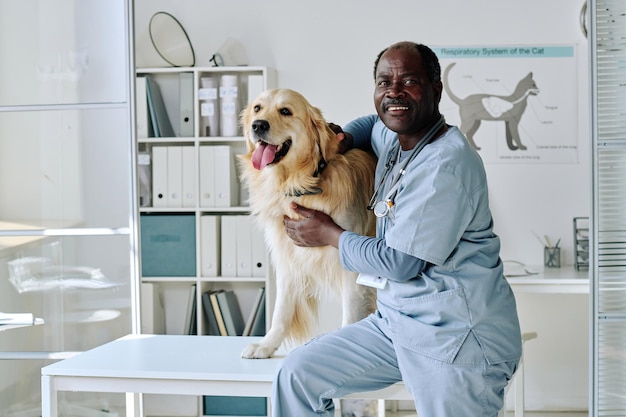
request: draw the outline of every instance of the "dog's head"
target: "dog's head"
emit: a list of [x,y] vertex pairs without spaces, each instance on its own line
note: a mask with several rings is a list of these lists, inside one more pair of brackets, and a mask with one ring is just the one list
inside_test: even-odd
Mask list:
[[264,91],[245,108],[241,115],[241,121],[247,142],[248,155],[253,166],[257,170],[279,166],[299,171],[311,167],[311,175],[321,161],[328,161],[337,151],[337,141],[334,133],[329,127],[320,110],[312,105],[298,92],[288,89],[274,89]]

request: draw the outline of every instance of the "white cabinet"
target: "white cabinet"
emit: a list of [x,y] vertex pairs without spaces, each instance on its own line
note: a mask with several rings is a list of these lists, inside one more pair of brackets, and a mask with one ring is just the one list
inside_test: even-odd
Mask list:
[[164,332],[170,334],[210,334],[204,294],[210,291],[231,290],[235,293],[244,321],[249,317],[260,288],[266,288],[265,306],[267,318],[272,304],[271,275],[266,250],[258,251],[261,234],[249,219],[246,193],[239,181],[236,155],[245,153],[246,149],[239,122],[239,114],[249,100],[262,91],[275,86],[275,73],[270,67],[224,67],[154,68],[137,70],[137,123],[139,156],[138,161],[142,283],[157,287],[147,292],[157,297],[155,311],[159,303],[163,306],[165,325],[159,325],[160,310],[148,319],[144,308],[144,325],[150,322],[152,327],[144,327],[144,332]]
[[[239,334],[249,330],[258,335],[264,334],[269,325],[274,295],[268,256],[260,233],[250,220],[246,193],[239,182],[236,155],[246,152],[245,140],[239,127],[239,114],[249,100],[262,91],[275,86],[275,72],[269,67],[207,67],[138,69],[136,81],[137,95],[138,189],[142,297],[142,333],[155,333],[202,335],[228,333]],[[268,406],[264,399],[241,398],[236,400],[210,397],[145,396],[145,415],[220,415],[223,407],[232,408],[232,404],[245,406],[264,413]],[[215,303],[227,297],[216,296],[219,291],[231,292],[229,299],[241,319],[233,326],[219,326]],[[255,320],[255,326],[247,325],[250,320]]]

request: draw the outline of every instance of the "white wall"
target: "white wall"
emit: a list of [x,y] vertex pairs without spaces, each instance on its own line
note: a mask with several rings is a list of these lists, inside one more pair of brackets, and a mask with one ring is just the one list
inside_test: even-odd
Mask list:
[[[148,22],[153,13],[163,10],[173,14],[187,30],[196,53],[196,66],[210,66],[209,58],[230,38],[240,42],[247,54],[248,64],[274,67],[278,74],[278,86],[296,89],[322,110],[328,120],[343,124],[360,115],[372,113],[373,63],[378,52],[395,41],[410,40],[435,46],[512,45],[575,45],[578,53],[578,117],[570,122],[578,127],[578,162],[563,164],[487,164],[496,233],[502,238],[502,257],[537,266],[543,262],[543,249],[531,230],[539,234],[562,238],[562,263],[571,265],[573,261],[572,217],[588,216],[590,211],[589,120],[587,42],[579,27],[579,14],[583,1],[561,0],[486,0],[470,2],[461,0],[424,1],[402,0],[387,2],[374,0],[297,2],[281,0],[259,2],[230,0],[190,0],[178,2],[170,0],[135,0],[136,63],[139,67],[166,66],[153,49],[148,36]],[[523,296],[518,298],[521,319],[526,331],[537,330],[541,335],[528,347],[527,404],[530,409],[585,409],[587,405],[587,358],[588,348],[587,299],[581,296]],[[555,338],[554,326],[562,325],[554,317],[566,317],[577,330]],[[558,356],[558,366],[551,366]]]

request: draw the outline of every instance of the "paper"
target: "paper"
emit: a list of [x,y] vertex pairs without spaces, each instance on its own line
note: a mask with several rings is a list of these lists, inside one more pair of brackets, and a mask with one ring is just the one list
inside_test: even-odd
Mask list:
[[35,323],[35,319],[32,313],[4,313],[0,312],[0,325],[32,325]]

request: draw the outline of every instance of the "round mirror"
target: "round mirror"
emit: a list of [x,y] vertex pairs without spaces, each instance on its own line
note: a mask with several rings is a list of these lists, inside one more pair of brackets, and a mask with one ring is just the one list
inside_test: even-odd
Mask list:
[[150,38],[153,45],[158,53],[166,62],[175,67],[190,66],[195,65],[195,56],[193,48],[186,32],[178,20],[168,13],[161,11],[154,14],[150,21],[149,28]]

